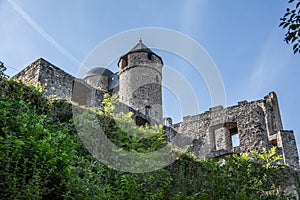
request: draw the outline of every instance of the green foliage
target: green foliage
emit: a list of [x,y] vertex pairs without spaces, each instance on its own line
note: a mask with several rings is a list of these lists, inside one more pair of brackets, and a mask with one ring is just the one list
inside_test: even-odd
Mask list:
[[[103,103],[105,108],[99,108],[97,114],[98,119],[101,123],[100,126],[110,140],[119,147],[127,151],[143,153],[157,150],[161,148],[167,144],[167,141],[164,139],[163,134],[162,125],[157,126],[157,125],[149,127],[148,125],[137,127],[132,117],[133,113],[131,112],[126,114],[122,113],[118,113],[114,114],[115,105],[117,102],[118,97],[115,95],[111,96],[105,93]],[[85,118],[87,117],[81,117],[81,120]]]
[[[218,160],[211,159],[205,160],[197,160],[190,154],[185,154],[169,166],[152,172],[135,174],[118,171],[108,166],[104,165],[89,154],[76,131],[72,117],[72,104],[64,100],[43,98],[41,88],[37,88],[14,81],[4,79],[0,83],[0,189],[0,199],[125,199],[145,199],[149,200],[164,199],[271,199],[288,199],[280,191],[279,183],[281,175],[281,167],[275,165],[281,158],[276,155],[275,147],[269,150],[264,149],[262,153],[243,154],[240,156],[234,155]],[[163,135],[162,127],[136,127],[131,117],[133,113],[123,114],[114,114],[114,103],[118,97],[106,95],[104,102],[104,108],[96,110],[83,109],[79,117],[82,124],[92,128],[100,125],[109,139],[120,148],[133,152],[152,152],[166,145]],[[97,121],[90,120],[96,115]]]
[[279,26],[283,28],[283,29],[287,29],[287,32],[284,39],[287,43],[289,43],[293,44],[293,48],[294,54],[299,53],[300,53],[300,0],[289,0],[289,3],[294,5],[295,6],[294,9],[288,8],[287,7],[286,12],[282,18],[280,18],[281,22]]
[[10,81],[1,81],[0,120],[1,127],[0,132],[0,167],[0,188],[1,192],[0,199],[20,199],[29,198],[38,199],[50,197],[58,197],[64,193],[63,180],[71,176],[70,171],[70,160],[75,153],[72,141],[68,133],[68,129],[63,127],[63,125],[55,126],[47,122],[47,116],[43,114],[44,108],[47,104],[43,105],[46,101],[38,90],[32,86],[25,86],[18,82]]
[[0,61],[0,80],[4,78],[8,78],[9,77],[6,73],[5,75],[6,68],[7,69],[4,65],[4,63]]
[[[236,155],[228,156],[223,159],[218,160],[212,159],[197,161],[186,156],[186,155],[179,160],[168,167],[170,171],[175,172],[172,177],[173,181],[170,188],[173,188],[166,193],[168,194],[172,194],[172,190],[177,192],[175,199],[181,199],[189,197],[191,199],[280,199],[287,199],[279,189],[279,181],[278,177],[282,176],[279,166],[271,165],[267,168],[262,163],[278,162],[281,158],[273,154],[275,148],[273,148],[269,151],[267,151],[262,154],[251,152],[256,155],[256,162],[252,162],[254,158],[245,153],[240,156]],[[172,199],[169,195],[166,199]],[[270,161],[265,160],[266,156]]]

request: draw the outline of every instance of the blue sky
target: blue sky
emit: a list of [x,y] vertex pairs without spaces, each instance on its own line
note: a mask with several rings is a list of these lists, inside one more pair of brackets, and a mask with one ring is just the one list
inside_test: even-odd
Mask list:
[[[261,99],[271,91],[275,91],[278,96],[284,128],[288,130],[294,130],[299,148],[300,142],[300,126],[298,118],[300,111],[300,105],[297,101],[300,97],[298,82],[300,73],[299,61],[300,56],[292,54],[292,47],[283,42],[284,31],[278,28],[279,20],[288,5],[287,1],[255,0],[251,1],[215,0],[187,1],[165,0],[138,0],[118,1],[114,0],[100,1],[89,1],[53,0],[49,1],[19,0],[10,1],[0,0],[0,60],[9,66],[7,73],[11,76],[38,58],[42,57],[69,73],[76,76],[78,74],[79,66],[96,46],[111,36],[130,29],[146,27],[159,27],[171,29],[184,33],[199,43],[208,53],[215,63],[223,79],[226,92],[226,106],[234,105],[239,101]],[[211,107],[208,92],[203,79],[195,80],[191,78],[191,83],[199,101],[199,109],[201,113]],[[183,71],[189,67],[187,62],[171,56],[161,53],[166,64]],[[178,120],[178,116],[174,116],[176,109],[172,112],[170,108],[166,108],[171,116]],[[185,77],[193,77],[187,70]],[[174,102],[174,100],[165,98],[164,101]],[[144,43],[151,45],[151,40]],[[139,38],[135,38],[137,43]]]

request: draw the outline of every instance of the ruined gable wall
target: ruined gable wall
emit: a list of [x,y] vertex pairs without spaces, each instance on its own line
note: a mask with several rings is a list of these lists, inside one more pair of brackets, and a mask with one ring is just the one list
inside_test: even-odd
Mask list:
[[[192,144],[189,150],[199,158],[212,157],[217,157],[232,153],[241,153],[253,151],[260,152],[264,148],[268,149],[274,146],[277,146],[277,153],[283,156],[283,163],[295,168],[299,168],[299,158],[295,138],[293,131],[287,131],[283,130],[279,109],[278,101],[275,93],[271,92],[262,100],[249,102],[245,101],[239,102],[238,105],[232,106],[225,109],[221,106],[214,107],[203,113],[198,115],[184,117],[183,122],[173,125],[172,128],[176,130],[178,134],[182,134],[192,138]],[[232,135],[234,135],[238,133],[239,139],[239,146],[233,146],[233,142]]]
[[[189,136],[193,138],[193,143],[191,150],[198,158],[209,157],[214,157],[235,152],[247,152],[253,150],[260,151],[263,147],[268,148],[272,145],[269,141],[267,130],[266,115],[261,105],[264,105],[264,100],[259,101],[250,102],[240,102],[239,105],[226,108],[219,106],[212,108],[208,111],[200,115],[184,117],[183,122],[173,127],[178,132]],[[233,148],[233,142],[231,136],[237,133],[239,136],[239,146]]]
[[38,82],[39,76],[40,64],[39,66],[40,60],[40,58],[32,63],[24,69],[12,77],[11,78],[16,80],[20,80],[23,83],[27,83],[36,85]]
[[42,59],[41,59],[39,64],[40,66],[39,76],[39,80],[42,85],[46,85],[44,91],[44,95],[47,96],[54,95],[60,98],[71,100],[72,94],[73,80],[74,82],[75,77],[65,72],[59,68],[48,62]]

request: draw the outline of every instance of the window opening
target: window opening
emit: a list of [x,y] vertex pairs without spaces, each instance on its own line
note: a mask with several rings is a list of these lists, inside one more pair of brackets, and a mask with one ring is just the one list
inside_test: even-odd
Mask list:
[[233,133],[235,134],[231,134],[231,137],[232,147],[236,147],[240,146],[239,134],[237,133]]
[[151,107],[150,106],[146,106],[145,109],[145,114],[146,116],[150,116],[151,112]]

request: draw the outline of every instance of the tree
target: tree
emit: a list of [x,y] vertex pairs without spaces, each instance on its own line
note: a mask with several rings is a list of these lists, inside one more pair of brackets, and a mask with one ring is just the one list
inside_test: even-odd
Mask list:
[[293,8],[295,9],[288,8],[287,7],[286,12],[282,18],[279,19],[282,21],[279,26],[280,27],[284,28],[282,29],[287,29],[287,33],[285,35],[284,41],[285,41],[289,44],[293,44],[293,48],[294,54],[299,53],[300,55],[300,0],[297,1],[293,0],[289,0],[289,3],[296,7]]
[[3,62],[0,61],[0,79],[4,78],[8,78],[9,76],[4,73],[5,72],[7,68],[5,67]]

